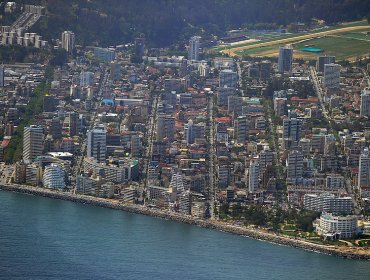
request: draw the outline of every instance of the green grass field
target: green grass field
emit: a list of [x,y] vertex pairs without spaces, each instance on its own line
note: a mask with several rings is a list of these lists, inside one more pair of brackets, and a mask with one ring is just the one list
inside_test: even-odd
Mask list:
[[366,40],[370,41],[370,35],[367,35],[366,32],[362,33],[363,32],[349,32],[347,33],[339,34],[340,37],[348,38],[352,38],[357,39]]
[[[358,57],[370,55],[370,36],[366,33],[370,31],[370,25],[366,22],[362,21],[353,23],[340,25],[326,29],[314,31],[308,33],[288,34],[273,38],[264,40],[233,45],[234,46],[223,46],[212,50],[217,51],[223,50],[230,55],[247,55],[259,57],[277,57],[279,47],[288,44],[292,44],[295,50],[294,55],[295,58],[310,59],[315,59],[320,55],[324,54],[335,55],[338,61],[343,60],[348,60],[353,61]],[[299,51],[306,46],[310,46],[325,50],[321,54]],[[330,32],[332,29],[337,31]]]
[[[324,31],[327,31],[340,29],[345,27],[360,26],[364,26],[364,30],[368,30],[369,24],[365,21],[357,21],[359,22],[346,23],[340,24],[342,25],[335,26],[328,28],[310,32],[308,33],[288,34],[281,34],[281,36],[274,36],[271,38],[267,38],[264,40],[259,41],[255,42],[243,43],[233,45],[232,48],[247,46],[258,44],[264,42],[272,42],[278,40],[292,38],[302,35],[312,33],[312,34],[317,33]],[[221,46],[213,49],[213,51],[219,52],[220,51],[226,50],[230,48],[230,46]]]
[[[299,52],[299,49],[304,48],[304,46],[309,44],[311,46],[323,49],[325,51],[320,54],[335,55],[337,60],[341,60],[353,58],[357,56],[361,56],[370,54],[370,41],[367,42],[353,38],[328,36],[329,37],[325,37],[306,41],[304,43],[294,44],[294,49],[298,50],[299,54],[303,52]],[[311,54],[304,52],[304,55],[309,55],[313,57],[318,56],[315,54]]]
[[[359,40],[356,38],[349,38],[347,33],[347,35],[340,36],[328,36],[320,38],[307,40],[301,43],[293,44],[294,50],[294,58],[312,59],[316,59],[320,55],[335,55],[338,61],[347,59],[350,60],[354,59],[358,56],[364,56],[370,54],[370,41]],[[279,47],[286,44],[277,44],[269,46],[254,48],[243,51],[237,54],[264,57],[275,57],[278,55],[278,51]],[[319,54],[300,51],[303,48],[308,45],[314,47],[323,49],[325,51]],[[352,33],[356,35],[356,33]]]

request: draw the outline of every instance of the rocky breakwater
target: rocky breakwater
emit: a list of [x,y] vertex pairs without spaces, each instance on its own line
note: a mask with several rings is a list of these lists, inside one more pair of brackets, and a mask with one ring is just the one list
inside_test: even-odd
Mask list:
[[307,250],[325,254],[337,256],[350,259],[370,260],[370,256],[369,249],[365,250],[363,248],[344,246],[330,246],[311,243],[304,240],[291,238],[273,233],[267,232],[257,229],[253,229],[213,220],[208,220],[198,219],[188,216],[166,211],[146,207],[138,205],[129,205],[107,199],[83,195],[78,195],[66,192],[60,192],[47,189],[13,184],[4,184],[0,186],[1,190],[11,191],[45,197],[64,200],[107,208],[113,209],[165,219],[197,226],[209,229],[217,230],[233,234],[245,236],[256,239]]

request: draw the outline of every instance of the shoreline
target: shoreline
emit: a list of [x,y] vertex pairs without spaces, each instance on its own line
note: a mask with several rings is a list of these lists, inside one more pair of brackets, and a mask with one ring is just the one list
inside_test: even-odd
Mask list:
[[255,229],[251,229],[217,221],[209,220],[197,219],[190,216],[186,216],[161,210],[153,209],[138,205],[131,205],[118,203],[109,199],[100,198],[84,195],[76,195],[69,193],[59,192],[47,189],[15,184],[0,184],[0,190],[9,191],[20,193],[57,199],[106,208],[117,210],[159,218],[215,230],[243,236],[271,243],[302,249],[309,251],[350,259],[359,260],[370,260],[370,249],[365,249],[357,247],[350,247],[327,245],[322,245],[313,243],[299,239],[295,239],[288,237]]

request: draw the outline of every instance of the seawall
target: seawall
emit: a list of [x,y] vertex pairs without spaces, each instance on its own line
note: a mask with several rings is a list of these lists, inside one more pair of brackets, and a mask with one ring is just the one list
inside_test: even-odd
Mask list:
[[307,250],[316,252],[350,259],[365,260],[370,260],[369,248],[366,252],[363,248],[356,247],[331,246],[316,244],[301,240],[262,231],[262,230],[251,229],[226,223],[210,220],[197,219],[192,217],[160,210],[152,209],[142,206],[124,204],[107,199],[99,198],[83,195],[76,195],[69,193],[53,191],[46,189],[14,184],[2,184],[0,187],[2,190],[28,194],[56,199],[64,200],[101,207],[113,209],[165,219],[197,226],[210,229],[217,230],[234,234],[241,235],[256,239]]

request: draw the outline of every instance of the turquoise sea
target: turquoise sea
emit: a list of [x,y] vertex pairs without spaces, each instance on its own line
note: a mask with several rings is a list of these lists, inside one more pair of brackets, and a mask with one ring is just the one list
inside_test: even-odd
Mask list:
[[177,279],[328,279],[370,279],[370,262],[348,260],[264,242],[248,238],[139,215],[52,199],[0,191],[0,279]]

